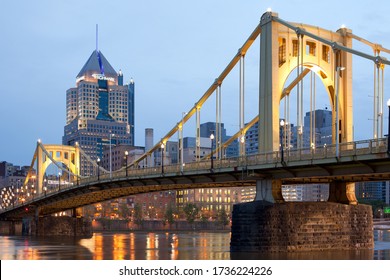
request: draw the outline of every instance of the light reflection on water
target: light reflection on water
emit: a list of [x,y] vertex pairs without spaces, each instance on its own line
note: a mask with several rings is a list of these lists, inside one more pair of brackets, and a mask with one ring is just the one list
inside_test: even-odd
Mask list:
[[148,232],[102,233],[95,233],[91,239],[57,238],[46,238],[12,236],[0,236],[0,259],[21,259],[25,260],[34,259],[57,259],[80,260],[84,259],[95,260],[216,260],[243,259],[361,259],[385,259],[390,260],[390,230],[374,230],[375,250],[341,251],[329,251],[274,254],[250,253],[229,253],[230,233],[226,232]]

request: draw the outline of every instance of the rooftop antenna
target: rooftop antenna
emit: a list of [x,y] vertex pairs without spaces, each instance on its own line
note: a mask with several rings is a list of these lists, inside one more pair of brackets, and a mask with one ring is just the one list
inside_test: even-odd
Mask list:
[[98,24],[96,24],[96,52],[98,60],[100,71],[100,75],[101,73],[104,77],[104,68],[100,54],[98,47]]
[[96,50],[98,53],[98,24],[96,24]]

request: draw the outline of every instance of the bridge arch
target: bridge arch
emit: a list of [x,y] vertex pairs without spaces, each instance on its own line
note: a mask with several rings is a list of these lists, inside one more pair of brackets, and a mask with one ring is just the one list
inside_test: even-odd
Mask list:
[[[308,63],[304,63],[303,65],[304,71],[303,71],[305,76],[306,75],[311,72],[317,75],[320,79],[325,88],[325,89],[328,94],[328,98],[333,107],[334,91],[334,86],[333,81],[329,78],[329,74],[322,68],[319,66],[315,64]],[[297,67],[295,67],[284,77],[280,77],[283,82],[281,87],[282,89],[280,93],[280,94],[279,102],[286,96],[290,94],[292,89],[295,84],[296,79],[288,85],[289,78],[294,76],[296,72]]]
[[[303,24],[289,23],[279,19],[277,13],[267,12],[261,17],[260,54],[260,76],[259,99],[259,152],[267,152],[279,150],[279,139],[280,100],[302,81],[306,74],[313,71],[320,77],[329,95],[332,105],[333,119],[336,120],[336,111],[338,111],[339,123],[339,142],[348,142],[353,140],[352,87],[352,54],[340,50],[336,47],[340,45],[351,48],[352,44],[352,38],[348,37],[349,30],[343,28],[335,32],[309,25]],[[295,70],[297,72],[295,80],[289,85],[285,85],[288,78]],[[339,82],[338,93],[338,110],[335,110],[336,82]],[[335,128],[333,128],[333,142],[335,142]],[[304,36],[308,33],[312,36]],[[301,122],[298,126],[303,125]],[[344,71],[340,71],[343,67]]]
[[[319,95],[317,90],[320,86],[322,96],[327,96],[327,100],[325,104],[329,104],[333,112],[331,126],[332,124],[332,132],[335,128],[335,91],[333,82],[330,78],[330,75],[322,68],[319,65],[308,62],[303,64],[302,76],[308,76],[308,74],[312,74],[312,76],[309,75],[310,87],[305,81],[305,88],[311,87],[310,92],[303,92],[301,98],[307,100],[306,96],[310,95],[310,111],[314,111],[317,109],[316,105],[316,101]],[[297,100],[295,99],[299,92],[292,94],[292,90],[296,85],[297,81],[296,76],[297,66],[288,73],[286,77],[281,77],[284,82],[282,85],[279,100],[279,107],[282,112],[284,111],[284,116],[279,118],[284,119],[284,123],[293,123],[297,121],[296,127],[299,128],[299,123],[296,117],[292,116],[290,112],[291,106],[296,105]],[[310,133],[310,142],[302,141],[302,147],[305,148],[311,143],[315,144],[316,142],[315,124],[312,125],[312,114],[310,114],[310,128],[306,131]],[[285,149],[290,149],[290,140],[288,136],[289,126],[286,126],[281,129],[284,131],[282,136]],[[306,103],[301,110],[306,110],[301,117],[301,120],[304,124],[305,114],[309,106]],[[344,116],[343,106],[339,106],[339,115]],[[321,83],[313,82],[314,77],[317,76]],[[290,97],[294,97],[291,102]],[[333,137],[333,143],[335,140]],[[294,111],[295,114],[298,113]]]
[[37,167],[36,176],[37,194],[42,193],[43,187],[44,174],[49,166],[53,163],[63,170],[61,164],[64,164],[73,175],[79,176],[80,166],[80,149],[78,145],[74,146],[56,145],[44,145],[38,140],[36,151],[35,150],[32,166],[36,160]]

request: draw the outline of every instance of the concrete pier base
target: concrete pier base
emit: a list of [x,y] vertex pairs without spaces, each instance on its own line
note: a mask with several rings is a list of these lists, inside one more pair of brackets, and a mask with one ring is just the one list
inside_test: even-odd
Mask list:
[[25,218],[19,221],[0,221],[0,234],[9,235],[23,235],[27,236],[31,235],[36,236],[72,236],[88,238],[92,237],[92,222],[81,217],[70,217],[66,216],[58,217],[49,216],[45,217],[39,217],[37,222],[36,218],[31,217]]
[[46,216],[48,217],[39,217],[38,226],[36,230],[38,236],[67,236],[88,237],[92,237],[92,225],[91,221],[89,221],[83,218],[79,218],[66,216],[58,217]]
[[22,235],[22,221],[0,221],[0,235]]
[[246,203],[234,205],[232,217],[232,231],[230,248],[232,252],[246,251],[251,252],[283,252],[346,249],[374,249],[373,227],[372,210],[370,205],[350,205],[328,202],[292,202],[275,204],[264,201],[254,201]]

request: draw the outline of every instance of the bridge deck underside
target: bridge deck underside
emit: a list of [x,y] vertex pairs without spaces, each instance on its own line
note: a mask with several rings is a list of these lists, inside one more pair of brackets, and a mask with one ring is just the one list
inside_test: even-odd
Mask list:
[[40,215],[47,215],[100,202],[142,193],[146,193],[158,191],[186,189],[248,186],[252,186],[257,183],[254,178],[243,180],[243,174],[227,174],[211,173],[207,175],[185,176],[176,177],[168,174],[164,176],[157,176],[154,178],[120,178],[112,181],[108,180],[77,186],[59,192],[48,194],[42,198],[14,209],[8,216],[17,217],[21,216],[32,215],[38,206]]

